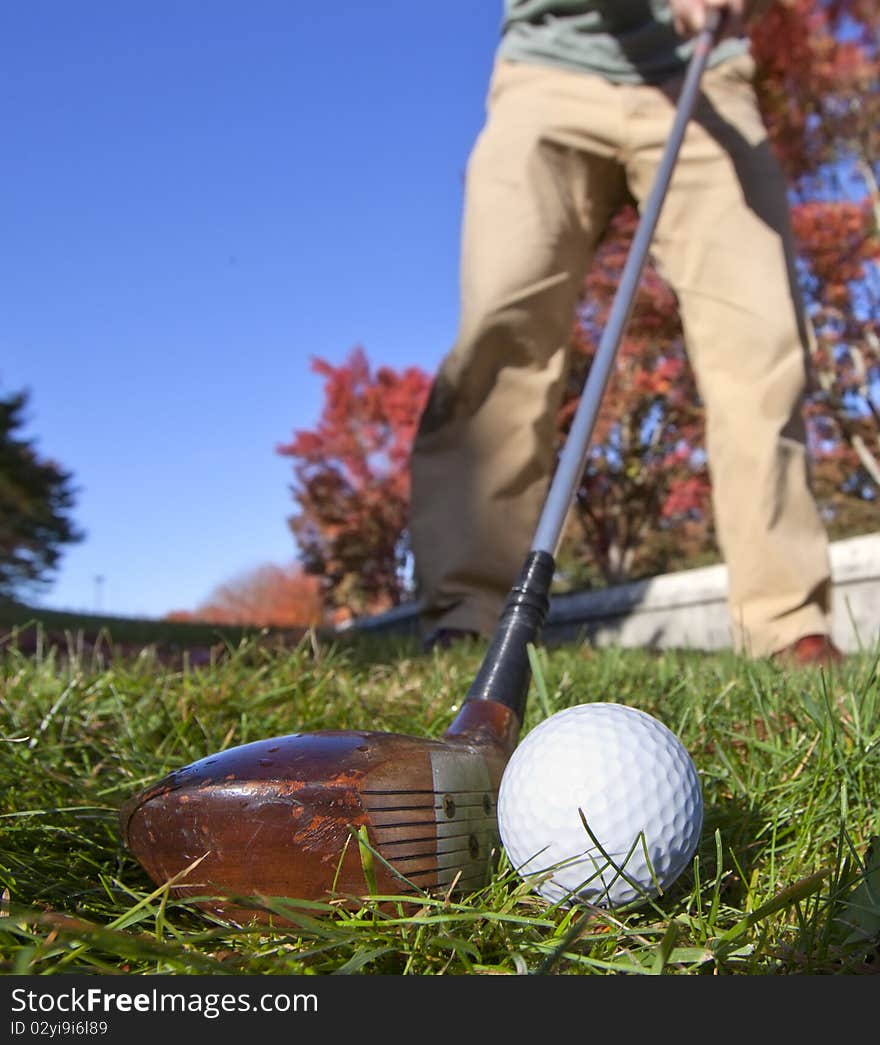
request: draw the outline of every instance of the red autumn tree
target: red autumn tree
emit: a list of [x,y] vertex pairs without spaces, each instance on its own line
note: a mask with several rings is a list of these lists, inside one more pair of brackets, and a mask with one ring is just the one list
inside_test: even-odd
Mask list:
[[427,375],[415,366],[398,372],[384,365],[372,371],[363,348],[355,348],[340,367],[315,358],[311,368],[325,379],[323,409],[315,429],[295,431],[291,441],[278,447],[276,452],[293,460],[294,482],[291,489],[299,510],[289,521],[306,572],[321,577],[323,598],[328,606],[346,607],[354,614],[381,611],[399,603],[408,591],[404,574],[408,555],[406,525],[409,501],[408,455],[430,383]]
[[297,629],[319,626],[323,621],[323,609],[318,578],[306,575],[297,564],[285,567],[274,564],[265,564],[217,586],[194,611],[177,611],[168,615],[168,619],[199,621],[222,625],[272,627]]
[[818,497],[833,534],[875,529],[880,479],[880,202],[880,8],[874,0],[780,0],[752,25],[753,52],[757,58],[759,98],[775,150],[790,180],[793,222],[800,256],[800,276],[817,340],[812,362],[816,384],[808,399],[806,415]]

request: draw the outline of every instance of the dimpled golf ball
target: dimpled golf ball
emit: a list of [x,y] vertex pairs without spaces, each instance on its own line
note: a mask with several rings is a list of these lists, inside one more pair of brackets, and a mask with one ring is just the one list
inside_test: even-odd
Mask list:
[[584,901],[606,909],[653,898],[668,888],[690,863],[698,843],[703,819],[702,791],[694,763],[680,740],[659,719],[637,709],[608,701],[572,706],[544,720],[524,737],[509,761],[499,786],[498,811],[500,837],[513,868],[546,900],[568,904]]

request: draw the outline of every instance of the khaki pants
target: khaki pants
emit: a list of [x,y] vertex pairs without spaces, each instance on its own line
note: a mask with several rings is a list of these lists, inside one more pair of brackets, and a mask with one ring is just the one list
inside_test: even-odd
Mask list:
[[[490,86],[487,121],[469,160],[462,237],[460,326],[456,343],[441,365],[413,449],[411,530],[425,631],[441,626],[491,633],[533,538],[554,463],[553,432],[567,364],[566,349],[577,301],[597,242],[628,189],[640,203],[648,194],[674,115],[679,83],[655,87],[610,84],[600,78],[533,64],[498,62]],[[826,535],[810,490],[801,413],[809,340],[795,285],[784,182],[770,151],[751,85],[752,59],[743,56],[707,72],[660,217],[651,253],[679,297],[688,353],[706,409],[707,440],[716,528],[730,577],[730,612],[734,647],[756,656],[769,654],[806,634],[829,631],[830,575]]]

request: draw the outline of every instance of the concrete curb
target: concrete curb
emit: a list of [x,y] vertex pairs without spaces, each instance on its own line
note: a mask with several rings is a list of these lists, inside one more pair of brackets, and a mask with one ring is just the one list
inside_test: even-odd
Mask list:
[[[726,603],[727,567],[720,564],[656,577],[601,590],[556,596],[552,601],[543,635],[548,642],[588,641],[591,645],[654,648],[692,648],[712,651],[731,647],[729,616]],[[880,644],[880,532],[831,543],[830,552],[833,582],[833,640],[843,651],[852,652]],[[366,631],[411,634],[417,631],[418,604],[412,603],[374,617],[357,619],[352,626]]]

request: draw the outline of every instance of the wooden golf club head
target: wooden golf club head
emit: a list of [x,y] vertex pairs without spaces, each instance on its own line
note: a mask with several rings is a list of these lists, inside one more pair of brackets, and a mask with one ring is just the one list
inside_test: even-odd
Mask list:
[[531,677],[527,645],[536,640],[547,611],[555,561],[547,552],[529,553],[518,583],[513,588],[481,666],[453,723],[441,738],[421,738],[378,732],[330,731],[288,735],[235,747],[178,769],[130,799],[119,812],[122,839],[152,879],[209,912],[236,921],[262,919],[259,898],[283,897],[294,902],[382,895],[418,897],[425,893],[474,890],[485,882],[498,843],[497,796],[503,771],[518,741]]
[[[261,897],[285,897],[292,901],[365,896],[374,890],[381,895],[408,896],[450,890],[472,891],[484,884],[498,843],[496,805],[501,775],[518,738],[519,722],[511,710],[491,701],[468,702],[443,738],[431,739],[384,733],[333,731],[289,735],[247,744],[202,759],[174,772],[132,798],[121,810],[120,821],[125,843],[157,885],[176,878],[171,895],[192,899],[201,909],[234,921],[264,920],[258,904]],[[364,828],[372,853],[362,853],[358,835]],[[242,898],[257,900],[250,908]]]

